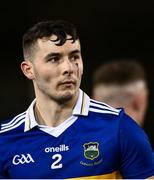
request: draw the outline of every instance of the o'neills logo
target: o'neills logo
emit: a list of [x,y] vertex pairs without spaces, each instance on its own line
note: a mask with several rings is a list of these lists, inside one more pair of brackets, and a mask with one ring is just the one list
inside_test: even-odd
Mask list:
[[47,153],[52,152],[57,152],[68,151],[69,150],[69,146],[66,146],[65,144],[61,144],[63,145],[60,145],[56,147],[49,147],[45,148],[45,152]]

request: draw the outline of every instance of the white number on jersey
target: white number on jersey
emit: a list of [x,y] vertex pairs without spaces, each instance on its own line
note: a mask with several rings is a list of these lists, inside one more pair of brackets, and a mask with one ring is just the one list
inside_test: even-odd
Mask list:
[[52,164],[51,167],[51,169],[57,169],[62,168],[63,164],[62,166],[62,163],[58,163],[61,161],[62,157],[62,155],[60,154],[56,154],[52,156],[52,159],[55,160]]

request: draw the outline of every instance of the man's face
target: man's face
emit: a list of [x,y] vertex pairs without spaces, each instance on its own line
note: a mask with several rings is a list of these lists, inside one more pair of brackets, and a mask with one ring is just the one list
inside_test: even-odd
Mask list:
[[66,40],[66,42],[61,46],[57,46],[55,42],[51,41],[52,40],[56,39],[56,35],[54,35],[47,39],[38,39],[36,52],[34,53],[34,57],[31,63],[33,76],[32,80],[33,80],[36,95],[48,97],[57,101],[64,101],[72,99],[76,94],[79,88],[83,71],[83,65],[82,61],[80,44],[79,40],[77,40],[73,43],[72,44],[72,40]]

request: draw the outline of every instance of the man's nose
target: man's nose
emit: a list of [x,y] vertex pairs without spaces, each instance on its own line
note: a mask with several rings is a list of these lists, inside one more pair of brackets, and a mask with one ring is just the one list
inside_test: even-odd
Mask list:
[[74,65],[72,61],[67,58],[66,58],[63,63],[63,68],[62,66],[63,70],[63,73],[66,74],[71,74],[73,71],[73,67]]

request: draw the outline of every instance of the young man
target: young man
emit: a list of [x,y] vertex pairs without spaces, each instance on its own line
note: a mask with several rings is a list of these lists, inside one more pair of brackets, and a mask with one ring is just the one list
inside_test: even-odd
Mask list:
[[131,59],[121,59],[119,60],[117,59],[104,64],[103,64],[96,69],[93,76],[93,97],[95,100],[102,101],[116,108],[123,107],[128,114],[141,126],[143,127],[144,123],[145,115],[147,109],[148,101],[148,96],[149,92],[147,80],[145,71],[141,64],[135,60]]
[[63,21],[51,21],[47,22],[42,22],[37,24],[27,31],[23,39],[24,60],[21,64],[21,68],[26,77],[33,81],[36,98],[25,112],[8,121],[1,124],[0,135],[0,178],[48,178],[52,179],[79,178],[116,178],[120,177],[127,178],[146,178],[154,176],[154,159],[152,150],[146,136],[141,128],[139,128],[133,120],[125,114],[123,110],[113,108],[103,103],[98,102],[91,99],[79,88],[83,71],[80,42],[74,25]]

